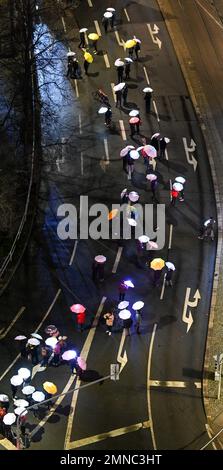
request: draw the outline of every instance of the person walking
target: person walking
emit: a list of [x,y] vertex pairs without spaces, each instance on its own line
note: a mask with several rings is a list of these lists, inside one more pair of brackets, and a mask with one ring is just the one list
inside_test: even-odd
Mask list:
[[136,310],[135,315],[136,324],[135,322],[136,333],[138,334],[142,333],[140,332],[140,328],[142,321],[142,319],[141,312]]
[[79,66],[78,61],[75,57],[72,61],[72,71],[71,78],[76,78],[74,79],[78,78],[78,76]]
[[86,316],[85,312],[79,312],[81,313],[77,313],[77,320],[78,330],[81,332],[83,332],[84,328],[85,320],[86,320]]
[[50,355],[49,350],[46,346],[42,346],[41,349],[40,353],[41,355],[40,365],[42,369],[43,367],[45,370],[48,364],[48,360]]
[[210,238],[213,242],[214,238],[214,227],[216,223],[216,222],[212,216],[210,218],[205,221],[203,226],[201,235],[197,237],[199,238],[197,239],[205,240],[203,239],[208,239]]
[[85,32],[81,30],[79,31],[80,37],[80,42],[78,46],[80,48],[84,48],[86,47]]
[[115,11],[113,11],[112,14],[111,18],[109,18],[109,21],[110,25],[112,31],[114,27],[115,18],[116,14],[115,16]]
[[124,82],[123,81],[124,67],[125,66],[121,65],[117,67],[118,81],[118,83]]
[[160,280],[162,273],[162,269],[158,269],[160,270],[154,270],[153,273],[153,285],[154,287],[158,287],[160,282]]
[[61,356],[61,346],[59,340],[53,349],[53,353],[54,353],[52,361],[52,365],[56,366],[57,367],[58,367],[60,362]]
[[128,289],[128,287],[125,283],[124,281],[121,281],[119,285],[119,301],[123,301],[125,299],[125,295]]
[[177,200],[179,196],[179,192],[173,189],[171,191],[171,205],[174,206],[175,206]]
[[133,137],[135,133],[135,124],[134,124],[129,121],[130,129],[130,136]]
[[118,107],[118,104],[120,108],[122,105],[122,92],[121,90],[117,90],[115,93],[116,97],[116,107]]
[[[128,157],[127,164],[127,171],[130,176],[133,173],[134,169],[134,160],[131,158],[130,153],[129,151],[127,157]],[[130,217],[134,218],[133,215]]]
[[112,119],[112,113],[111,108],[108,108],[108,109],[105,114],[105,125],[109,127],[111,125]]
[[105,33],[107,34],[109,22],[108,18],[107,18],[103,16],[102,21],[102,23],[104,27]]
[[114,322],[114,318],[115,318],[113,313],[111,312],[109,312],[103,315],[103,316],[106,322],[106,329],[107,327],[106,333],[110,336],[112,333],[112,329]]
[[123,99],[123,103],[125,107],[127,104],[128,88],[127,83],[122,91]]
[[85,59],[84,62],[84,66],[85,74],[88,75],[88,71],[90,63]]
[[141,47],[140,48],[140,43],[138,40],[135,46],[134,45],[134,50],[136,58],[136,60],[139,60],[139,57],[138,52],[139,54]]
[[156,195],[156,191],[158,187],[158,183],[157,178],[156,180],[152,180],[151,183],[152,198],[154,201],[157,200]]
[[166,145],[165,137],[161,137],[163,138],[160,138],[159,144],[159,148],[160,154],[159,153],[160,158],[165,158],[165,152],[167,144]]
[[158,139],[159,135],[155,135],[151,138],[150,143],[150,145],[154,147],[157,151],[158,154],[159,150],[159,141]]
[[133,60],[133,57],[134,47],[128,49],[129,58],[132,60]]
[[127,173],[128,173],[127,169],[128,161],[128,154],[127,154],[122,158],[123,164],[123,171]]
[[173,274],[174,271],[173,270],[168,268],[167,271],[165,279],[165,282],[166,286],[174,287],[173,286],[172,280]]
[[145,96],[144,97],[145,103],[146,113],[149,114],[151,110],[151,103],[152,95],[152,91],[148,91],[151,90],[147,87],[146,89],[145,87],[145,90],[149,90],[145,92]]
[[96,40],[91,40],[93,49],[93,53],[95,54],[99,54],[98,53],[97,45],[98,39],[94,39]]
[[72,64],[73,62],[72,57],[68,57],[67,70],[66,76],[67,78],[72,76],[73,68],[73,64]]
[[126,61],[125,66],[125,80],[130,79],[131,64],[130,60],[128,61]]
[[126,338],[128,336],[130,336],[130,329],[133,323],[131,316],[130,318],[123,320],[123,326],[125,333]]
[[136,127],[136,133],[139,134],[140,134],[140,126],[142,123],[141,119],[138,117],[138,120],[135,125]]

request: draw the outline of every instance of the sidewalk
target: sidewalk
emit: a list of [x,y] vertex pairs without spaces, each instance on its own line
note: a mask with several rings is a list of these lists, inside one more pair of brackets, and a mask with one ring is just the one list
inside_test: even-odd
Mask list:
[[[205,356],[203,374],[203,397],[208,423],[211,427],[211,432],[210,437],[217,433],[223,426],[223,383],[221,387],[222,400],[217,400],[218,390],[218,382],[214,381],[214,361],[213,356],[222,352],[223,324],[222,318],[223,306],[223,266],[220,262],[223,258],[222,228],[223,198],[223,167],[220,156],[222,155],[222,143],[211,112],[202,84],[202,78],[198,73],[193,61],[189,50],[185,42],[182,32],[179,27],[176,16],[170,4],[169,0],[157,0],[175,49],[194,107],[196,111],[207,149],[215,192],[218,217],[218,242],[212,295],[209,321]],[[223,444],[223,432],[220,438]]]

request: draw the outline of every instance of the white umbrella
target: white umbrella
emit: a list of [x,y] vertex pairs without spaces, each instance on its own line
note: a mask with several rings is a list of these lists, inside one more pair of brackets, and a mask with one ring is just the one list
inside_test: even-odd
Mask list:
[[70,51],[67,53],[67,57],[71,57],[76,55],[76,53],[71,51]]
[[40,343],[41,342],[37,339],[35,338],[32,338],[28,339],[28,344],[30,344],[34,346],[38,346]]
[[3,421],[5,425],[13,425],[11,424],[15,423],[16,419],[16,415],[13,413],[8,413],[4,416]]
[[164,137],[164,141],[167,143],[171,142],[169,141],[171,140],[167,137]]
[[128,191],[126,187],[121,193],[121,198],[123,198],[123,197],[127,192]]
[[30,395],[34,393],[35,391],[35,387],[28,385],[29,386],[25,386],[22,390],[22,393],[25,395]]
[[144,235],[141,236],[137,239],[142,243],[148,243],[150,239],[149,238],[148,236]]
[[174,183],[173,185],[173,189],[177,191],[182,191],[183,189],[183,185],[180,183]]
[[118,91],[122,90],[125,86],[125,83],[123,82],[121,83],[120,83],[114,86],[114,91]]
[[165,263],[167,267],[167,268],[173,271],[175,271],[175,269],[176,269],[174,264],[171,262],[167,262]]
[[14,409],[14,413],[19,416],[22,414],[24,417],[28,412],[25,408],[21,407],[18,407]]
[[148,92],[153,92],[153,89],[150,87],[145,87],[143,90],[143,92],[147,93]]
[[29,369],[25,368],[20,368],[18,371],[18,375],[22,377],[24,381],[25,380],[28,379],[31,375],[31,373]]
[[124,59],[126,62],[130,62],[133,63],[133,60],[131,58],[127,57]]
[[106,18],[111,18],[113,16],[112,12],[108,11],[106,12],[105,12],[103,16]]
[[144,302],[140,301],[135,302],[132,306],[132,309],[137,311],[142,309],[144,306]]
[[127,301],[122,301],[118,304],[118,308],[121,310],[125,309],[129,306],[129,302]]
[[150,181],[154,181],[157,180],[157,176],[153,174],[147,174],[146,177],[146,179]]
[[56,345],[58,341],[57,338],[53,337],[50,337],[46,339],[45,342],[46,345],[52,347],[50,348],[54,348]]
[[151,139],[156,138],[161,135],[159,134],[161,133],[156,133],[152,135],[151,138]]
[[23,382],[23,378],[21,376],[17,375],[13,376],[10,380],[10,383],[14,386],[20,386]]
[[105,262],[106,262],[106,257],[103,255],[98,255],[94,258],[97,263],[101,263],[101,264]]
[[117,59],[116,60],[114,64],[116,67],[124,66],[124,62],[119,58]]
[[29,402],[27,400],[23,399],[17,399],[14,401],[14,405],[17,407],[21,407],[24,408],[28,406],[29,406]]
[[108,110],[108,108],[103,106],[98,110],[98,114],[105,114]]
[[87,28],[83,28],[79,30],[80,33],[85,32],[89,29]]
[[45,394],[43,392],[39,391],[35,391],[32,395],[32,399],[36,402],[41,402],[45,400]]
[[9,397],[5,394],[0,394],[0,402],[9,402]]
[[130,192],[128,198],[129,196],[130,201],[135,202],[137,202],[139,198],[140,197],[138,193],[134,191],[132,191]]
[[133,109],[135,110],[131,110],[129,113],[129,116],[134,117],[139,115],[139,110]]
[[28,338],[27,337],[23,335],[19,335],[17,336],[13,339],[20,341],[20,340],[24,340]]
[[127,218],[128,222],[130,226],[137,226],[137,222],[135,220],[131,218]]
[[134,288],[134,285],[131,280],[127,280],[123,282],[125,283],[124,284],[129,287]]
[[137,150],[131,150],[130,152],[130,156],[133,160],[137,160],[139,157],[140,156]]
[[134,36],[133,39],[137,42],[141,44],[141,40],[137,38]]
[[127,145],[126,147],[121,150],[120,155],[122,157],[126,156],[131,149],[135,149],[135,147],[131,145]]
[[178,184],[179,183],[184,184],[186,181],[186,179],[182,177],[178,176],[180,177],[176,177],[175,180]]
[[77,353],[73,350],[67,350],[69,351],[65,351],[62,355],[63,360],[68,360],[68,361],[73,359],[77,357]]
[[31,335],[29,335],[39,340],[43,340],[42,336],[36,333],[31,333]]
[[110,7],[106,9],[107,11],[114,12],[116,10],[112,7]]
[[131,312],[128,310],[123,310],[118,313],[120,314],[118,314],[120,319],[125,320],[130,318],[131,316]]

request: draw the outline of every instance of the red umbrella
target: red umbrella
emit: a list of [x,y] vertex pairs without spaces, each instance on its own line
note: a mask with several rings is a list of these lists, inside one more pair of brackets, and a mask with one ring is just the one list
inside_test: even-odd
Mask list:
[[83,313],[84,313],[86,309],[83,305],[79,304],[75,304],[71,306],[70,309],[73,313],[78,313],[76,314]]
[[130,124],[135,124],[139,123],[140,119],[137,117],[132,117],[129,121]]

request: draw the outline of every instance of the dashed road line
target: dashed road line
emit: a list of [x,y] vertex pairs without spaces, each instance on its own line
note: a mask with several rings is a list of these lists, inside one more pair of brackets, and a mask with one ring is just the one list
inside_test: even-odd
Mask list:
[[110,64],[109,59],[107,53],[104,53],[103,55],[106,67],[109,68],[110,68]]
[[124,247],[119,247],[118,250],[115,261],[113,266],[112,271],[113,274],[117,272],[118,265],[122,254],[123,248]]
[[100,36],[102,36],[98,21],[96,20],[94,20],[95,28],[97,32],[98,36],[102,37]]
[[15,323],[25,310],[27,308],[23,306],[24,307],[21,307],[16,315],[6,330],[0,335],[0,339],[1,339],[5,338],[8,333],[11,329]]
[[119,120],[119,122],[121,133],[122,138],[125,142],[127,139],[127,138],[126,134],[123,120]]
[[129,16],[126,8],[124,8],[124,11],[128,22],[130,22],[130,17]]

